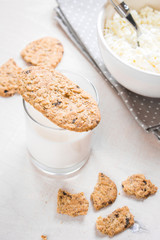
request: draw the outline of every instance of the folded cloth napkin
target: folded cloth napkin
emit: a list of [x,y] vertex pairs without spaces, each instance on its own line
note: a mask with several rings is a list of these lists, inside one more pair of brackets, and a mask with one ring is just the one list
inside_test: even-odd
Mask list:
[[129,110],[132,115],[141,127],[148,132],[153,132],[160,140],[160,99],[156,98],[150,98],[138,95],[128,90],[119,84],[111,75],[105,66],[101,57],[100,52],[98,46],[96,25],[97,23],[97,17],[101,7],[107,0],[87,0],[89,1],[81,0],[57,0],[58,5],[55,9],[56,15],[56,19],[61,26],[67,34],[84,55],[86,56],[93,65],[104,78],[106,80],[111,84],[111,87],[115,89],[117,93],[121,98]]

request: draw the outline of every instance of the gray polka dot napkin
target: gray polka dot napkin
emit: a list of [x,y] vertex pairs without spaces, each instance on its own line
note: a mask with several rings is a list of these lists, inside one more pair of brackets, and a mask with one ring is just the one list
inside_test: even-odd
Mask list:
[[91,62],[93,65],[111,85],[116,91],[129,110],[132,115],[141,127],[147,131],[152,132],[160,139],[160,99],[150,98],[141,96],[129,91],[119,84],[111,75],[105,66],[101,57],[98,46],[96,25],[98,13],[103,4],[107,1],[105,0],[67,0],[57,0],[58,6],[55,10],[56,12],[56,18],[61,26],[71,39],[76,45]]

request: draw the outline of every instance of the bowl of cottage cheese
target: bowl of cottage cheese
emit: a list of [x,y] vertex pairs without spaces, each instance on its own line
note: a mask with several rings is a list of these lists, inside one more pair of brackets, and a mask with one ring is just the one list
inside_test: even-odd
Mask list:
[[107,68],[116,80],[126,88],[138,94],[150,97],[160,97],[160,7],[159,0],[152,0],[147,1],[143,0],[140,1],[136,0],[130,0],[126,1],[130,8],[132,15],[139,26],[141,31],[141,35],[138,38],[139,45],[137,45],[137,35],[135,30],[129,22],[125,18],[121,18],[108,1],[103,7],[99,13],[97,26],[98,28],[98,41],[102,57]]

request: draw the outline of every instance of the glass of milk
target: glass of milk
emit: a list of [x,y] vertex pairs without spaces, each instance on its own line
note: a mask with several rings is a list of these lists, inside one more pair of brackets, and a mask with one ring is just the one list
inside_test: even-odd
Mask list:
[[[91,139],[93,130],[86,132],[76,132],[63,129],[57,126],[35,109],[29,104],[23,100],[23,104],[25,112],[26,124],[26,140],[29,157],[32,161],[34,165],[44,172],[49,174],[56,175],[64,175],[72,173],[80,169],[87,161],[89,157],[91,150]],[[63,74],[78,85],[92,96],[96,101],[98,105],[98,95],[96,89],[92,83],[81,75],[71,72],[67,70],[62,70],[64,71],[59,71]]]

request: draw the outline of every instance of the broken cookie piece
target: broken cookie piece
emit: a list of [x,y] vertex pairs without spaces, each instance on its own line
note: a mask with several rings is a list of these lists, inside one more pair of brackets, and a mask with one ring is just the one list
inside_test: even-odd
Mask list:
[[85,197],[83,192],[76,194],[71,194],[68,192],[61,189],[59,189],[57,199],[57,212],[61,214],[65,214],[74,217],[82,215],[86,215],[88,211],[89,203]]
[[147,180],[143,174],[136,174],[126,178],[128,179],[122,182],[122,187],[125,193],[127,193],[129,195],[135,195],[137,199],[146,198],[151,195],[156,193],[158,188],[153,184],[152,184],[150,180]]
[[18,92],[18,88],[17,81],[18,76],[22,70],[21,68],[17,66],[16,62],[11,58],[12,59],[10,59],[0,67],[0,96],[4,97],[8,97],[13,95]]
[[130,227],[134,224],[134,217],[130,212],[128,207],[126,206],[123,207],[118,209],[113,212],[106,218],[98,217],[97,221],[96,222],[96,227],[101,233],[106,234],[110,237],[112,237],[117,234],[125,230]]
[[95,187],[93,193],[91,195],[91,199],[93,203],[94,208],[97,210],[98,210],[111,204],[114,202],[117,196],[117,188],[114,182],[108,177],[102,173],[99,173],[98,182]]

